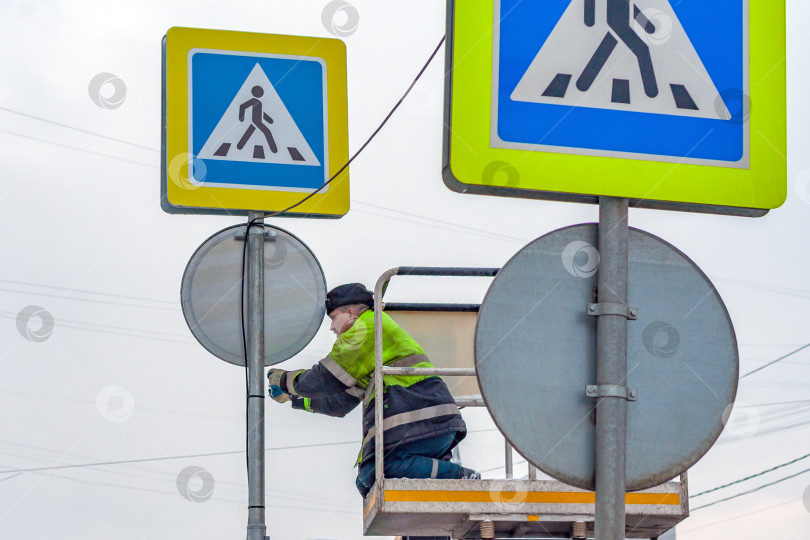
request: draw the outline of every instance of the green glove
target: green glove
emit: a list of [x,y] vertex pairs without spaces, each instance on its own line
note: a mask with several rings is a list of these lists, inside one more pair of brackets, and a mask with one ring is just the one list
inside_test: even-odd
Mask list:
[[269,370],[267,375],[268,381],[268,393],[272,399],[279,403],[285,403],[291,400],[288,394],[283,391],[281,384],[282,378],[286,376],[287,371],[273,368]]

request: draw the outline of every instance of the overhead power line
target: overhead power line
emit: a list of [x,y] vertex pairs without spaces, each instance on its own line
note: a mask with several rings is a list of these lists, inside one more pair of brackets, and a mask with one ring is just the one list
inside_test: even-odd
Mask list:
[[690,510],[694,511],[712,506],[717,504],[735,499],[739,497],[759,491],[767,487],[772,486],[801,475],[810,472],[810,468],[803,470],[796,473],[780,479],[757,487],[750,490],[733,495],[692,509]]
[[18,289],[0,288],[0,291],[16,294],[28,295],[52,298],[56,298],[60,300],[80,301],[100,304],[121,306],[141,308],[177,312],[181,311],[179,307],[168,307],[151,305],[147,305],[90,298],[85,298],[70,296],[23,290]]
[[120,157],[115,155],[98,152],[78,147],[67,145],[53,141],[6,130],[0,130],[0,133],[3,133],[56,146],[68,149],[105,157],[124,162],[157,169],[157,165],[145,163]]
[[755,289],[778,294],[784,294],[796,298],[794,297],[810,298],[810,291],[786,288],[739,280],[724,278],[719,278],[716,281],[733,285]]
[[762,370],[795,354],[809,347],[810,347],[810,343],[808,343],[783,356],[749,372],[741,376],[740,379],[742,379]]
[[756,435],[763,435],[776,432],[782,431],[804,426],[810,424],[810,420],[804,420],[806,421],[799,422],[792,424],[777,427],[767,430],[757,432]]
[[[117,483],[107,482],[96,482],[78,479],[62,475],[52,474],[48,476],[89,485],[120,488],[124,489],[173,496],[178,496],[178,491],[168,491],[131,486]],[[326,507],[301,506],[287,505],[270,502],[267,505],[268,509],[281,508],[296,510],[309,510],[321,512],[330,512],[348,514],[359,514],[360,510],[354,510],[338,509],[334,508],[330,501],[319,502],[310,500],[309,502],[313,502],[324,505]],[[221,497],[212,497],[207,500],[240,504],[247,505],[247,500],[240,500]],[[289,500],[286,495],[281,496],[288,502],[295,502]]]
[[[115,470],[109,469],[93,472],[118,475],[137,478],[141,480],[152,480],[160,482],[176,483],[176,472],[171,472],[139,465],[130,465],[127,470],[137,470],[137,472],[129,472],[122,470]],[[331,504],[335,501],[330,497],[307,493],[294,492],[287,488],[274,490],[269,488],[265,490],[269,496],[280,496],[291,502],[314,502],[318,504]],[[36,446],[4,441],[0,442],[8,445],[25,447],[27,453],[23,455],[11,453],[3,450],[0,454],[40,461],[49,461],[53,454],[59,455],[60,459],[64,456],[63,452]],[[242,494],[248,485],[244,482],[232,482],[216,478],[217,491],[225,490]],[[60,476],[54,473],[42,471],[34,474],[45,474],[50,477],[58,477],[86,483],[71,476]],[[19,473],[0,479],[2,482],[26,473]],[[49,457],[32,456],[32,450],[41,454],[49,454]],[[84,455],[71,454],[71,456],[93,459],[95,458]]]
[[0,479],[0,482],[3,482],[14,478],[21,475],[23,473],[18,473],[6,478]]
[[[20,469],[15,469],[0,471],[0,474],[8,474],[63,469],[116,465],[147,462],[172,460],[202,457],[206,457],[241,454],[246,452],[243,450],[237,450],[235,451],[229,451],[209,453],[137,459],[66,465]],[[268,448],[264,451],[273,451],[297,449],[330,446],[352,444],[359,444],[359,441],[347,441],[345,442],[321,443],[318,444]]]
[[[118,335],[163,341],[182,343],[193,343],[189,336],[178,334],[173,334],[164,332],[107,325],[60,319],[58,323],[60,327],[75,329],[107,334]],[[0,311],[0,318],[4,318],[16,320],[19,315],[12,312]]]
[[703,491],[691,496],[690,498],[695,498],[721,489],[755,478],[776,470],[803,460],[810,457],[810,453],[809,453],[802,456],[782,464],[732,482],[707,490]]
[[[506,465],[501,465],[499,466],[481,470],[479,472],[483,473],[488,472],[490,472],[501,469],[504,469]],[[519,465],[528,462],[525,460],[519,460],[515,462],[513,462],[513,466],[515,465]]]
[[810,404],[810,400],[794,400],[792,401],[779,402],[765,403],[759,403],[751,404],[750,407],[755,407],[759,408],[760,407],[779,406],[800,404]]
[[715,526],[751,516],[790,504],[794,504],[796,500],[791,500],[777,504],[769,506],[755,511],[743,513],[733,517],[720,520],[699,527],[678,532],[679,535],[686,535],[690,533]]
[[[144,330],[136,328],[131,328],[124,326],[117,326],[109,324],[88,323],[83,321],[72,321],[68,319],[59,319],[59,324],[67,323],[84,326],[117,330],[124,330],[128,332],[140,332],[146,334],[155,334],[161,336],[180,338],[186,338],[186,334],[173,334],[169,332],[162,332],[158,330]],[[0,315],[9,315],[15,318],[18,317],[16,313],[9,311],[0,311]]]
[[[471,227],[463,224],[456,224],[451,222],[417,214],[360,201],[356,201],[359,205],[377,209],[418,219],[427,222],[425,225],[432,224],[444,225],[442,228],[456,232],[473,234],[477,236],[488,236],[494,239],[526,244],[529,240],[513,236],[502,234],[489,230]],[[370,215],[385,217],[391,219],[414,223],[413,220],[406,219],[370,212],[364,212]]]
[[0,110],[54,125],[65,128],[102,138],[155,152],[159,152],[159,149],[135,143],[96,132],[73,126],[23,112],[0,106]]
[[106,297],[110,297],[158,303],[174,306],[178,305],[178,301],[174,301],[137,296],[125,295],[107,292],[82,289],[78,289],[73,287],[66,287],[42,284],[38,283],[14,280],[6,279],[0,279],[0,282],[27,286],[65,291],[69,293],[79,293],[96,295]]

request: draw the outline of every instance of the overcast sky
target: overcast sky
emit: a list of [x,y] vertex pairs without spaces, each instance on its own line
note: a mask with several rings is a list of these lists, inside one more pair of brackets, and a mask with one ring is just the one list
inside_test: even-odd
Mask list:
[[[210,355],[191,337],[179,307],[180,278],[190,255],[210,234],[238,222],[232,217],[168,216],[159,207],[160,88],[161,40],[169,27],[180,26],[333,37],[321,19],[326,0],[286,2],[155,2],[0,0],[0,201],[3,265],[0,276],[0,464],[7,470],[232,451],[225,455],[0,475],[0,537],[14,539],[56,535],[66,540],[216,539],[245,537],[247,493],[244,454],[244,371]],[[598,219],[596,206],[464,195],[450,192],[441,181],[443,55],[439,56],[389,123],[351,167],[351,212],[341,220],[274,219],[309,245],[323,266],[329,287],[351,280],[371,284],[388,268],[403,265],[500,267],[527,242],[557,228]],[[810,4],[788,1],[788,198],[782,207],[756,219],[631,209],[630,225],[652,232],[681,249],[713,280],[729,309],[740,345],[741,373],[746,373],[810,342],[807,320],[810,213],[807,52]],[[362,535],[361,502],[353,484],[360,431],[359,410],[340,420],[306,414],[267,401],[267,448],[309,446],[267,453],[268,532],[274,539],[359,539]],[[689,473],[692,494],[739,479],[807,454],[810,441],[810,348],[741,381],[737,411],[718,442]],[[360,146],[398,100],[444,34],[445,10],[442,0],[404,2],[351,0],[358,17],[356,30],[344,38],[348,51],[350,150]],[[810,531],[810,472],[724,503],[698,510],[677,529],[679,539],[806,539]],[[502,478],[503,443],[484,410],[464,411],[471,434],[460,448],[464,464]],[[481,301],[488,280],[417,280],[391,285],[392,300]],[[810,459],[692,501],[693,508],[810,468]],[[308,348],[283,368],[307,367],[327,352],[333,340],[326,323]],[[112,109],[88,89],[99,73],[110,73],[126,85]],[[202,470],[191,482],[192,492],[213,481],[213,496],[198,503],[180,495],[177,478]],[[41,319],[53,318],[53,332],[37,338]],[[100,91],[109,101],[113,88],[109,84]]]

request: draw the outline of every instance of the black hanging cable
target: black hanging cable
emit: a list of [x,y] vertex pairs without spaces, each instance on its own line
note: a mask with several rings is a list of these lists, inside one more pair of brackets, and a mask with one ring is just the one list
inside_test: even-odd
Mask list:
[[[326,187],[341,174],[368,145],[381,130],[399,107],[426,70],[440,49],[445,40],[444,35],[409,87],[379,125],[363,144],[336,173],[321,186],[313,191],[296,203],[284,209],[270,214],[262,215],[248,220],[246,224],[245,235],[242,254],[242,265],[240,295],[240,321],[242,334],[243,350],[245,362],[246,399],[247,404],[250,393],[248,370],[247,339],[245,328],[244,316],[245,275],[248,240],[251,226],[256,225],[256,221],[286,213],[304,203]],[[249,405],[246,405],[246,468],[248,467],[248,449],[247,438],[250,430],[248,418],[248,411]]]
[[337,172],[326,182],[321,186],[296,203],[282,210],[255,218],[251,221],[277,216],[286,213],[304,203],[327,186],[341,174],[368,145],[381,130],[405,99],[426,70],[438,52],[445,41],[444,35],[434,50],[409,87],[379,125],[363,144]]
[[249,478],[249,434],[250,430],[249,421],[249,398],[250,394],[249,375],[247,345],[247,338],[245,328],[244,306],[245,284],[246,258],[250,229],[253,224],[252,221],[248,221],[246,226],[245,235],[243,243],[240,283],[240,299],[239,303],[240,309],[240,322],[242,337],[245,366],[246,402],[246,412],[245,416],[246,430],[246,445],[245,449],[246,463],[246,470]]

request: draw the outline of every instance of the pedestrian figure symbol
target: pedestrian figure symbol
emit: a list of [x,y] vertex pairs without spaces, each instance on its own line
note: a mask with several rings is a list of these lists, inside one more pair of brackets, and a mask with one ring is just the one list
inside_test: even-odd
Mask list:
[[[647,96],[653,98],[659,94],[649,47],[631,27],[630,6],[629,0],[607,0],[606,21],[611,31],[608,31],[577,81],[577,88],[583,92],[589,89],[618,44],[617,37],[624,43],[637,58],[644,89]],[[643,26],[645,31],[649,33],[654,33],[655,27],[643,14],[637,5],[633,5],[634,17]],[[585,0],[585,25],[591,27],[595,25],[595,0]]]
[[201,159],[215,159],[244,162],[319,166],[320,162],[313,151],[287,108],[260,65],[256,63],[223,114],[197,156]]
[[727,120],[731,117],[718,90],[668,0],[572,0],[510,95],[511,100],[525,102]]
[[[251,123],[237,144],[237,149],[242,149],[248,141],[257,128],[263,133],[267,141],[269,149],[273,153],[277,153],[277,146],[270,130],[264,123],[265,120],[268,124],[273,124],[273,119],[268,115],[262,111],[262,103],[258,98],[262,98],[264,91],[261,86],[254,86],[251,91],[253,97],[240,105],[239,112],[239,121],[244,123],[245,117],[245,113],[247,109],[252,109],[251,116]],[[256,157],[264,157],[261,145],[254,148],[260,150],[261,156],[253,156]]]

